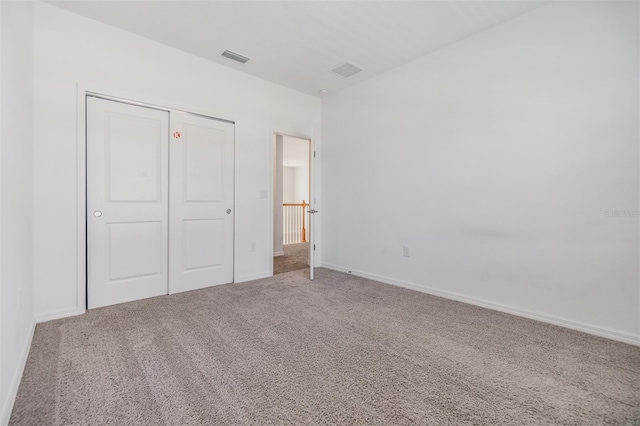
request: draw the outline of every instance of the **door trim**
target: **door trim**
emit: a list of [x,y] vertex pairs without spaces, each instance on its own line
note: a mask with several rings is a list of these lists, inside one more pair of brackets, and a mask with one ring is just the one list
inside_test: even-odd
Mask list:
[[[279,128],[270,128],[269,140],[271,156],[270,171],[270,190],[273,194],[270,198],[271,204],[269,211],[269,248],[268,252],[269,256],[269,276],[274,276],[273,265],[275,251],[274,248],[274,213],[273,202],[275,195],[273,191],[275,184],[274,178],[276,154],[275,150],[274,135],[280,135],[309,140],[310,144],[310,175],[309,179],[310,187],[310,192],[316,199],[313,204],[317,207],[317,188],[315,180],[316,175],[317,159],[314,155],[316,151],[315,138],[315,128],[311,128],[310,135],[288,130],[283,130]],[[315,244],[319,246],[319,242],[317,239],[317,219],[311,220],[311,226],[308,232],[313,232],[316,239]],[[315,264],[318,265],[316,254],[320,252],[315,249],[314,256]]]
[[202,114],[196,113],[175,108],[164,107],[142,102],[125,99],[102,94],[89,91],[87,91],[85,96],[93,97],[101,99],[115,102],[124,103],[130,105],[153,109],[170,112],[179,112],[202,117],[208,119],[230,123],[235,125],[234,121],[221,118],[213,117]]
[[[132,94],[115,87],[107,87],[96,84],[89,84],[78,82],[76,86],[76,190],[76,315],[85,313],[87,309],[87,172],[86,146],[87,142],[86,123],[87,104],[86,99],[88,95],[108,100],[167,111],[176,111],[205,117],[211,119],[233,123],[235,127],[234,136],[234,176],[233,205],[234,215],[236,208],[236,183],[238,179],[238,170],[236,162],[236,138],[239,119],[215,112],[191,112],[201,110],[197,108],[165,106],[174,104],[163,99],[157,99],[147,95]],[[234,220],[233,246],[233,283],[237,277],[235,249],[237,245]],[[131,99],[139,99],[135,101]]]

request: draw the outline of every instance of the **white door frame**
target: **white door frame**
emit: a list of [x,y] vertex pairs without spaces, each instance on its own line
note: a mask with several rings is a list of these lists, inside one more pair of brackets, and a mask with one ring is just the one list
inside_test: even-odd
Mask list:
[[[317,193],[315,180],[316,170],[316,162],[315,129],[311,128],[311,135],[275,128],[270,129],[269,141],[271,153],[270,174],[270,192],[275,187],[275,183],[274,179],[276,154],[275,149],[274,136],[277,135],[287,136],[310,141],[310,160],[309,164],[310,174],[309,178],[310,190],[310,196],[317,199]],[[274,242],[274,202],[275,194],[272,194],[271,201],[271,207],[269,210],[269,252],[270,257],[269,276],[273,276]],[[317,240],[316,228],[317,216],[314,216],[311,220],[311,225],[309,232],[313,232],[314,239]],[[317,261],[315,255],[317,251],[313,249],[311,252],[314,257],[314,261]],[[313,201],[313,209],[317,206],[316,200],[310,200],[310,204]],[[316,265],[317,262],[310,262]],[[316,240],[315,244],[319,243]]]
[[[86,135],[86,95],[91,95],[136,105],[171,111],[179,111],[234,123],[236,130],[234,134],[234,151],[236,146],[235,139],[239,122],[236,118],[216,111],[203,111],[199,108],[192,108],[187,105],[177,105],[173,102],[160,98],[155,95],[132,93],[117,87],[106,86],[102,84],[77,82],[76,87],[77,116],[76,123],[76,162],[77,166],[76,209],[76,283],[77,287],[76,314],[86,313],[87,307],[87,239],[86,220],[87,216]],[[233,271],[234,283],[237,276],[236,265],[236,252],[238,245],[236,240],[235,225],[234,220],[234,252]],[[236,211],[235,198],[235,182],[238,182],[238,169],[236,165],[236,157],[234,152],[234,196],[233,206],[234,216]]]

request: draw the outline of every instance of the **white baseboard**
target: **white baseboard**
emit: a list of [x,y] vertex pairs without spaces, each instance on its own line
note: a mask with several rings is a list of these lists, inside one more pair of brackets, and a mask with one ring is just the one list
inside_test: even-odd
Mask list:
[[36,315],[35,319],[35,323],[40,323],[58,319],[79,315],[85,311],[80,312],[77,308],[71,308],[69,309],[65,309],[54,311],[52,311],[41,314]]
[[640,346],[640,335],[623,332],[548,315],[536,312],[501,304],[436,289],[422,285],[379,275],[351,269],[337,265],[322,263],[321,267],[341,272],[348,273],[364,278],[413,290],[453,300],[519,316],[567,328],[625,343],[633,345]]
[[268,272],[263,272],[261,273],[253,274],[239,277],[234,280],[234,283],[240,283],[264,278],[268,278],[272,276],[273,275]]
[[274,257],[283,256],[284,256],[284,252],[282,251],[278,252],[274,252]]
[[34,334],[36,323],[32,322],[29,333],[21,352],[18,360],[18,364],[11,381],[5,401],[2,402],[2,410],[0,414],[0,425],[8,425],[15,400],[27,360]]

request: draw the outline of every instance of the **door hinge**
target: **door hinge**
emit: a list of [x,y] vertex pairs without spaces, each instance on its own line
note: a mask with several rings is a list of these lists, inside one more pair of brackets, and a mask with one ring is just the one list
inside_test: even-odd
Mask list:
[[316,250],[316,246],[314,243],[313,248],[314,252]]
[[316,151],[314,151],[314,159],[316,156]]

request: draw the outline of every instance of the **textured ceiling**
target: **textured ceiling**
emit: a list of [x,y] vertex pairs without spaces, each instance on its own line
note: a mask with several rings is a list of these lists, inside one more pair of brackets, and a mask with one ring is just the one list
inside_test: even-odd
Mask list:
[[[317,96],[323,87],[331,94],[425,55],[447,45],[518,16],[546,3],[545,1],[354,1],[126,1],[49,1],[54,5],[102,22],[296,90]],[[365,70],[345,80],[328,71],[334,67],[348,61]],[[243,66],[220,56],[226,48],[252,59]]]

